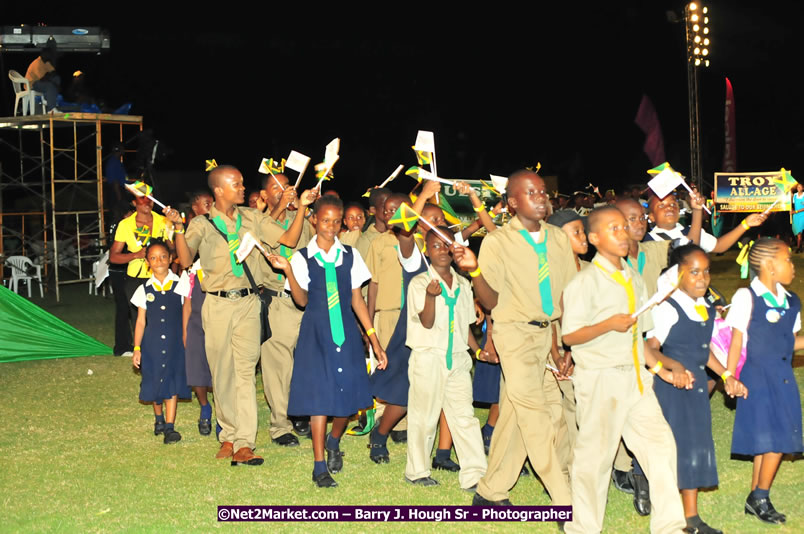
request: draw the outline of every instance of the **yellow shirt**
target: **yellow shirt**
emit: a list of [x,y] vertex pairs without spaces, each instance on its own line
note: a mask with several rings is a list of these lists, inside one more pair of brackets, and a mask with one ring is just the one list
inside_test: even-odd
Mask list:
[[27,79],[33,84],[43,78],[46,74],[55,70],[54,66],[51,63],[43,61],[41,57],[37,57],[29,66],[24,77]]
[[[187,227],[185,238],[192,257],[198,252],[204,275],[201,285],[204,291],[223,291],[236,289],[251,288],[246,275],[238,277],[233,272],[227,240],[221,235],[212,222],[202,215],[194,218]],[[272,247],[276,247],[285,231],[275,220],[255,209],[237,206],[231,219],[220,211],[213,205],[208,213],[211,220],[220,215],[227,226],[227,232],[235,232],[237,215],[241,215],[241,227],[238,233],[241,239],[246,232]],[[244,260],[257,281],[261,266],[261,253],[256,249]]]
[[[565,288],[563,297],[564,313],[562,320],[562,330],[564,334],[575,332],[581,328],[599,323],[616,314],[629,313],[627,291],[609,274],[617,268],[599,254],[594,257],[592,264],[581,270]],[[622,332],[610,331],[585,343],[572,346],[572,352],[575,363],[580,369],[597,369],[623,366],[633,368],[634,364],[632,348],[632,329]],[[627,265],[624,260],[620,260],[619,270],[632,282],[636,299],[635,310],[639,309],[648,299],[645,283],[636,270]],[[654,328],[650,311],[640,315],[638,322],[638,332],[642,333]],[[637,344],[640,364],[644,365],[643,342],[640,335]],[[599,263],[607,272],[597,266],[595,262]]]
[[[408,286],[407,297],[407,338],[406,343],[412,350],[427,351],[439,351],[445,353],[448,347],[449,331],[449,309],[442,295],[435,296],[435,319],[432,327],[428,329],[422,326],[419,314],[424,308],[426,296],[426,289],[431,280],[430,272],[424,272],[413,278]],[[454,296],[456,287],[461,289],[454,310],[453,352],[465,352],[468,348],[469,325],[475,321],[473,297],[471,283],[450,268],[453,279],[453,285],[449,286],[433,271],[438,280],[448,289],[448,296]]]
[[388,231],[375,239],[370,246],[366,263],[372,275],[371,281],[377,283],[378,287],[375,307],[375,311],[394,310],[401,310],[402,288],[402,268],[397,255],[398,241],[393,231]]
[[[165,217],[152,211],[153,223],[153,228],[144,227],[138,232],[137,230],[136,213],[120,221],[115,232],[114,241],[125,243],[127,248],[130,253],[135,253],[140,251],[153,238],[168,240],[168,235],[166,225],[167,221]],[[127,273],[128,276],[136,278],[149,278],[152,274],[145,259],[143,258],[138,258],[128,262]]]
[[547,231],[547,254],[549,269],[551,291],[554,308],[553,312],[549,317],[543,312],[537,273],[539,266],[538,255],[519,232],[524,229],[518,217],[514,217],[510,223],[487,235],[482,242],[478,259],[481,271],[486,281],[499,294],[497,306],[491,312],[495,322],[521,323],[556,319],[561,316],[560,302],[562,293],[567,284],[576,272],[575,260],[568,237],[560,228],[542,221],[537,242],[544,242],[544,232]]

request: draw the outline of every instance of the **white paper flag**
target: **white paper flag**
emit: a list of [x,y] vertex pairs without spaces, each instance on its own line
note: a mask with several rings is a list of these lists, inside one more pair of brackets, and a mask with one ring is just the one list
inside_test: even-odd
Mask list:
[[285,166],[300,173],[304,171],[309,163],[310,158],[300,153],[295,151],[291,151],[286,161]]
[[438,177],[431,172],[426,170],[420,167],[418,177],[422,179],[443,183],[449,185],[453,185],[453,181]]
[[419,130],[417,136],[416,141],[414,145],[414,149],[418,151],[435,152],[434,134],[430,131],[423,131]]
[[490,173],[490,177],[493,187],[501,194],[505,194],[507,186],[508,178],[491,174]]
[[649,181],[647,184],[660,199],[665,197],[669,194],[676,188],[684,183],[683,178],[670,168],[666,168]]
[[270,160],[266,158],[263,158],[260,165],[257,171],[263,174],[271,174],[268,164]]
[[340,138],[335,138],[326,146],[325,150],[324,163],[327,167],[331,167],[337,161],[339,152],[340,144]]
[[265,250],[259,242],[247,231],[240,240],[240,244],[235,254],[238,263],[242,263],[249,255],[254,248],[256,247],[265,254]]

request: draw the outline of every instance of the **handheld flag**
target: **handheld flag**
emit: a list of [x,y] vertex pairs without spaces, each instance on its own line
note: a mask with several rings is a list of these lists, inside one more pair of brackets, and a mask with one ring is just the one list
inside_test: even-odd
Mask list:
[[794,187],[799,183],[792,177],[791,172],[786,170],[787,169],[782,168],[780,172],[782,173],[782,178],[773,178],[773,183],[777,185],[782,191],[786,193],[790,191]]
[[[379,188],[385,187],[389,183],[395,179],[400,173],[404,167],[400,164],[378,187]],[[367,198],[370,196],[371,188],[365,192],[362,196]]]
[[146,197],[152,200],[156,204],[164,209],[167,207],[151,195],[152,190],[151,186],[141,181],[137,181],[132,184],[125,183],[125,187],[136,196],[141,197]]
[[661,165],[647,171],[649,175],[655,176],[646,185],[660,198],[664,198],[684,182],[680,174],[673,170],[669,163],[666,162]]
[[434,133],[431,131],[420,131],[417,132],[416,142],[413,147],[414,151],[419,152],[424,152],[429,153],[432,157],[432,154],[435,150]]
[[242,263],[256,246],[263,253],[267,254],[267,253],[260,243],[247,231],[240,240],[240,244],[235,253],[236,258],[238,263]]
[[445,219],[449,224],[454,225],[462,225],[460,220],[457,214],[450,204],[446,198],[446,196],[442,194],[440,197],[438,205],[442,210],[444,214]]
[[659,278],[657,282],[658,291],[648,299],[644,305],[638,310],[631,315],[635,318],[651,308],[665,300],[672,292],[676,290],[683,275],[683,271],[679,271],[678,263],[672,267],[666,270]]
[[535,167],[533,166],[526,167],[526,169],[535,173],[537,173],[540,171],[541,167],[540,161],[539,163],[538,161]]
[[292,150],[286,160],[285,167],[293,170],[299,173],[297,180],[293,187],[298,187],[298,185],[305,172],[310,160],[308,156]]
[[218,166],[218,165],[215,159],[209,159],[205,161],[206,166],[205,167],[205,171],[207,172],[212,170]]
[[498,191],[501,195],[506,193],[508,178],[491,174],[490,173],[490,178],[495,190]]
[[284,169],[286,161],[283,157],[280,163],[275,162],[273,158],[267,159],[263,158],[260,166],[258,172],[265,174],[280,174],[284,173]]
[[388,225],[396,226],[404,229],[405,231],[410,232],[416,225],[420,217],[409,205],[403,202],[394,214],[388,221]]
[[417,161],[419,166],[427,165],[431,164],[432,160],[432,154],[433,153],[421,150],[416,150],[416,147],[411,147],[414,151],[416,155]]

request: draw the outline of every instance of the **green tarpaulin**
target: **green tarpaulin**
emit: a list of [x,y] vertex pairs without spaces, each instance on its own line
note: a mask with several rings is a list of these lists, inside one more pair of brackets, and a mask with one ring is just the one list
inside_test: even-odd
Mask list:
[[0,362],[7,362],[111,354],[112,349],[78,330],[22,297],[0,285]]

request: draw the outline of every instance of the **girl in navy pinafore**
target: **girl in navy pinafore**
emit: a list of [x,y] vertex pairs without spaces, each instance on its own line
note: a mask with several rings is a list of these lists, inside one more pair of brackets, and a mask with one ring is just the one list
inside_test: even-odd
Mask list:
[[748,390],[748,398],[738,399],[732,439],[732,454],[753,456],[754,466],[750,493],[745,504],[745,512],[769,523],[785,523],[786,517],[774,509],[769,497],[769,490],[781,462],[782,454],[802,453],[802,415],[799,391],[792,369],[793,351],[804,348],[804,337],[794,335],[800,328],[800,299],[795,294],[787,292],[783,286],[791,283],[794,277],[791,252],[787,244],[777,239],[763,238],[753,244],[747,256],[748,265],[757,275],[752,281],[749,288],[741,288],[734,295],[727,322],[732,328],[732,341],[728,362],[728,374],[735,374],[744,339],[747,335],[745,362],[738,376]]
[[[379,369],[384,369],[387,363],[385,352],[380,346],[359,287],[372,276],[357,250],[341,244],[336,237],[343,219],[343,205],[339,198],[325,196],[316,201],[313,211],[316,235],[306,247],[296,252],[290,260],[278,255],[267,255],[268,260],[274,268],[285,271],[286,285],[297,305],[305,308],[295,352],[288,407],[288,415],[310,415],[314,457],[313,480],[319,488],[332,488],[338,486],[330,474],[339,472],[343,466],[343,454],[338,447],[349,416],[373,404],[368,375],[366,371],[362,339],[352,312],[364,327],[377,356]],[[325,436],[328,416],[333,416],[331,432]]]

